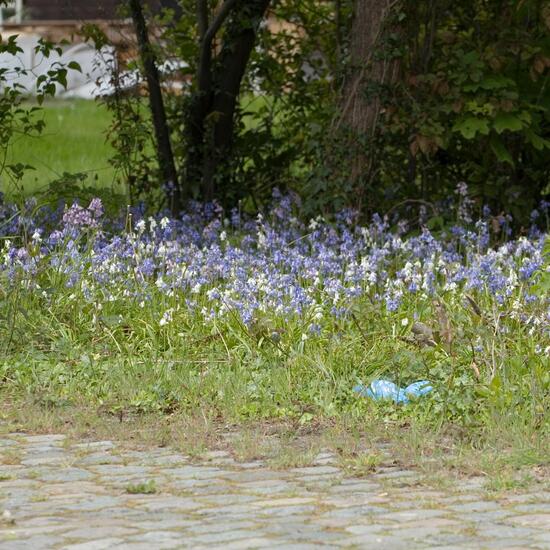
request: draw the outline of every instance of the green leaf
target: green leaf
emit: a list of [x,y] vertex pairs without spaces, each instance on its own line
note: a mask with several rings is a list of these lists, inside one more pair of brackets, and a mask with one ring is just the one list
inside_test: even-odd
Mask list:
[[490,141],[490,145],[495,155],[500,162],[506,162],[513,167],[515,166],[512,156],[499,136],[492,134]]
[[536,150],[540,151],[545,148],[550,150],[550,140],[545,139],[538,135],[533,131],[529,129],[526,129],[525,132],[526,139]]
[[501,390],[502,386],[502,380],[500,376],[501,375],[496,374],[492,380],[489,385],[489,387],[494,393],[498,393]]
[[506,88],[507,87],[515,88],[515,82],[511,79],[501,76],[488,76],[482,80],[479,84],[480,87],[486,90]]
[[472,117],[470,116],[458,122],[454,125],[453,130],[461,133],[465,139],[471,139],[475,137],[478,132],[484,135],[489,135],[489,128],[488,119],[482,118]]
[[426,226],[427,224],[428,229],[432,230],[438,228],[443,228],[444,226],[444,220],[442,216],[433,216],[428,220]]
[[523,129],[523,122],[516,116],[512,114],[508,113],[500,113],[496,115],[493,121],[493,126],[496,132],[500,134],[507,130],[514,132],[519,131]]
[[72,61],[67,64],[67,68],[75,70],[79,72],[83,72],[82,71],[80,64],[75,61]]

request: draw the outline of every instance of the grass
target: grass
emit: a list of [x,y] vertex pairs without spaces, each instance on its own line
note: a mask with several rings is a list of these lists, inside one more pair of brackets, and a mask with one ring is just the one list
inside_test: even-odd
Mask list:
[[[360,417],[349,415],[317,422],[315,426],[305,427],[289,420],[270,421],[242,420],[238,423],[231,423],[207,410],[171,414],[153,413],[131,414],[121,419],[87,403],[76,403],[65,408],[45,407],[29,396],[22,400],[2,400],[0,407],[0,433],[23,431],[34,433],[65,433],[73,442],[84,438],[101,440],[108,439],[117,441],[122,449],[168,446],[199,461],[208,450],[228,450],[237,461],[264,460],[269,466],[282,469],[312,464],[318,451],[334,453],[339,459],[335,465],[343,468],[344,473],[354,477],[367,475],[387,465],[419,468],[422,476],[414,482],[431,488],[454,487],[461,479],[482,475],[486,480],[486,490],[492,494],[507,490],[524,491],[535,485],[548,487],[550,468],[548,464],[548,449],[540,445],[539,455],[524,449],[518,440],[516,448],[501,440],[481,448],[455,436],[450,430],[419,424],[413,417],[406,423],[383,423],[368,416]],[[158,489],[150,481],[133,484],[130,489],[141,495],[146,490]],[[17,464],[21,457],[13,453],[6,463]],[[385,446],[383,452],[376,449],[381,445]]]
[[[35,169],[27,171],[20,184],[21,188],[15,189],[0,176],[0,191],[9,197],[21,192],[27,196],[47,191],[51,182],[61,179],[64,173],[84,173],[88,176],[85,185],[104,190],[112,189],[118,194],[123,194],[125,190],[109,160],[115,152],[107,140],[107,134],[111,121],[111,115],[105,106],[95,101],[79,99],[67,100],[55,99],[43,104],[40,116],[45,121],[45,129],[39,137],[22,136],[13,143],[8,152],[7,164],[19,163],[31,166]],[[247,113],[254,113],[266,106],[266,100],[261,97],[243,97],[242,106]],[[244,124],[247,129],[254,128],[254,117],[245,116]]]
[[[230,318],[210,326],[183,309],[164,328],[157,323],[169,304],[161,293],[154,295],[147,309],[124,301],[102,303],[102,311],[76,298],[77,289],[63,286],[52,271],[39,281],[42,289],[57,287],[44,308],[38,295],[0,293],[6,319],[12,320],[3,329],[4,356],[0,361],[1,395],[7,418],[28,429],[66,430],[63,419],[73,417],[84,433],[112,424],[126,431],[129,424],[139,425],[140,418],[156,419],[149,430],[132,432],[134,440],[174,446],[193,458],[220,444],[219,431],[258,423],[259,431],[246,432],[234,446],[242,459],[265,457],[274,466],[283,468],[311,463],[322,439],[342,457],[341,464],[352,473],[369,473],[382,462],[370,443],[393,441],[404,464],[423,463],[428,475],[441,468],[494,477],[494,487],[506,486],[507,481],[498,478],[505,456],[507,468],[513,471],[548,466],[550,453],[544,386],[535,376],[547,377],[539,358],[531,353],[534,338],[511,321],[509,332],[494,332],[490,307],[478,302],[486,315],[483,319],[466,304],[454,301],[446,305],[454,337],[452,354],[441,345],[421,346],[408,338],[410,329],[399,321],[419,311],[437,327],[436,317],[430,306],[411,300],[397,315],[382,310],[365,300],[357,304],[354,324],[343,327],[336,321],[331,333],[302,340],[300,327],[288,322],[278,342],[270,341],[260,326],[244,327]],[[354,395],[351,389],[358,378],[368,378],[389,370],[397,380],[413,376],[444,380],[437,395],[405,407],[373,402]],[[495,363],[510,387],[481,382],[472,368],[471,342],[481,337],[486,340],[492,355],[477,357],[481,372],[490,372]],[[267,438],[265,425],[285,425],[287,435],[279,433],[276,446],[262,445]],[[295,439],[312,432],[317,442],[295,444]]]
[[[8,153],[7,162],[31,165],[34,169],[27,172],[22,181],[23,194],[30,195],[45,191],[51,182],[60,178],[65,173],[86,173],[88,177],[87,183],[98,188],[114,188],[121,192],[121,186],[117,184],[117,178],[113,168],[108,162],[114,151],[107,142],[107,130],[110,124],[111,116],[105,107],[93,101],[85,100],[56,100],[45,103],[41,115],[46,125],[41,137],[23,136],[14,142]],[[9,196],[14,194],[15,190],[7,186],[5,180],[0,179],[0,190]]]
[[384,459],[382,455],[378,452],[365,452],[351,455],[347,453],[341,457],[340,466],[345,470],[357,477],[365,476],[374,471],[383,463]]
[[154,480],[150,480],[142,482],[135,484],[128,484],[126,487],[126,493],[131,494],[144,494],[148,495],[157,493],[157,489],[156,484]]
[[[145,308],[129,298],[89,302],[84,285],[69,286],[63,276],[46,262],[38,272],[39,292],[27,292],[29,285],[14,290],[0,284],[0,395],[3,419],[11,429],[58,431],[74,430],[80,437],[103,433],[147,444],[172,445],[193,458],[223,443],[219,433],[239,432],[232,445],[235,456],[243,460],[266,458],[272,465],[283,468],[311,463],[320,447],[332,448],[341,458],[341,464],[353,474],[368,473],[384,462],[372,446],[389,441],[403,465],[422,462],[428,475],[440,468],[493,478],[494,489],[515,485],[514,471],[529,468],[547,468],[550,458],[548,435],[548,372],[543,358],[533,353],[538,338],[498,309],[487,295],[476,296],[478,313],[458,294],[441,294],[447,320],[442,320],[433,302],[410,296],[398,313],[390,313],[365,297],[354,304],[353,324],[324,313],[331,327],[319,336],[304,334],[305,321],[268,317],[246,327],[233,316],[207,324],[201,316],[181,307],[182,295],[167,296],[153,287]],[[63,172],[88,172],[91,186],[110,188],[116,178],[107,161],[112,151],[103,139],[110,115],[95,103],[73,101],[48,103],[44,111],[47,127],[42,139],[20,139],[11,152],[11,160],[35,165],[37,170],[24,179],[25,193],[35,193]],[[405,407],[372,402],[353,393],[352,388],[359,380],[366,381],[388,373],[397,381],[423,378],[440,381],[437,395]],[[410,329],[414,318],[423,319],[440,338],[434,345],[422,345]],[[174,310],[172,321],[163,327],[158,322],[168,310]],[[2,460],[17,464],[19,457],[8,453]],[[198,305],[208,305],[203,288]],[[480,339],[485,352],[473,352]]]

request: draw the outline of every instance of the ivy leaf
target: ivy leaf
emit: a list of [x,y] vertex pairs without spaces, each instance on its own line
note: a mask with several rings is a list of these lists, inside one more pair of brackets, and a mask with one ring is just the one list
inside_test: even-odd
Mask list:
[[493,125],[496,132],[500,134],[507,130],[514,132],[519,131],[523,129],[523,122],[516,116],[512,114],[508,113],[504,113],[500,112],[502,113],[497,114],[493,121]]
[[478,132],[484,135],[489,135],[489,128],[488,119],[483,118],[479,118],[470,116],[456,123],[453,127],[453,131],[458,132],[462,134],[464,138],[469,139],[473,139]]
[[497,158],[501,162],[506,162],[514,168],[515,164],[511,155],[500,137],[494,134],[490,138],[490,145],[492,150]]

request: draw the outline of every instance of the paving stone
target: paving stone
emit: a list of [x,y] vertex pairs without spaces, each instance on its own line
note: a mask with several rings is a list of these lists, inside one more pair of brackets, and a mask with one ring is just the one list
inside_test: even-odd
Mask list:
[[387,532],[399,537],[402,540],[409,540],[417,542],[422,542],[425,544],[431,537],[436,536],[441,533],[441,526],[435,525],[432,526],[428,525],[424,525],[418,526],[405,527],[399,526],[398,529],[391,530],[387,530]]
[[[77,501],[70,500],[66,502],[59,503],[55,506],[61,511],[88,512],[105,509],[116,506],[119,502],[119,498],[107,495],[105,496],[98,496]],[[48,511],[48,506],[51,510],[52,505],[51,501],[47,501],[40,507]]]
[[309,475],[296,477],[295,480],[299,483],[304,485],[315,486],[323,486],[327,488],[335,485],[344,474],[340,473],[339,475],[333,475],[335,476],[325,474],[321,475]]
[[108,550],[124,542],[124,540],[120,538],[110,537],[112,538],[105,538],[86,542],[66,545],[61,548],[64,550]]
[[450,505],[449,508],[450,509],[457,512],[478,512],[496,510],[502,508],[498,503],[491,501],[474,501],[461,504]]
[[243,470],[250,470],[257,469],[261,468],[265,466],[265,462],[262,460],[256,460],[258,461],[250,462],[245,462],[239,463],[239,468]]
[[[332,453],[321,451],[312,466],[275,471],[259,460],[238,465],[226,451],[209,452],[198,462],[165,447],[143,450],[123,450],[113,441],[84,442],[66,446],[63,437],[12,434],[0,439],[0,449],[7,448],[21,456],[21,464],[0,466],[0,474],[9,478],[0,483],[0,512],[7,508],[11,514],[7,520],[0,515],[0,550],[41,549],[98,550],[116,548],[127,550],[187,548],[224,549],[273,548],[298,550],[302,548],[427,548],[550,548],[550,492],[538,488],[523,495],[503,494],[499,502],[483,499],[485,478],[453,479],[449,489],[433,490],[411,484],[418,473],[395,466],[386,466],[363,478],[345,477]],[[156,481],[158,492],[150,495],[126,494],[125,485],[149,480]]]
[[494,524],[492,525],[479,526],[476,531],[477,535],[481,537],[493,540],[498,539],[508,539],[517,540],[525,538],[526,539],[537,532],[533,529],[521,527],[515,527],[499,524]]
[[148,532],[126,538],[126,541],[131,544],[134,543],[150,544],[150,548],[174,548],[181,547],[185,539],[182,533],[179,533],[175,531],[169,531],[153,530]]
[[43,482],[67,482],[65,483],[90,479],[94,477],[92,473],[84,469],[72,468],[57,468],[54,470],[43,471],[36,478]]
[[427,534],[423,544],[428,543],[436,547],[444,546],[456,548],[472,548],[479,544],[473,536],[469,534],[439,532],[436,534]]
[[511,510],[493,510],[485,512],[477,512],[463,513],[457,514],[454,516],[465,522],[468,522],[476,524],[484,524],[486,525],[495,522],[499,522],[511,515]]
[[273,522],[261,528],[271,536],[278,539],[282,539],[288,542],[313,542],[320,544],[335,543],[342,539],[342,533],[328,530],[319,530],[318,525],[302,521],[294,521],[291,518],[287,521],[277,523]]
[[392,471],[383,472],[375,474],[375,478],[385,479],[392,480],[397,480],[407,478],[414,478],[419,477],[417,472],[406,470],[390,470]]
[[487,479],[482,476],[475,476],[465,480],[461,480],[460,487],[462,491],[473,491],[481,489],[486,485]]
[[286,481],[287,480],[274,480],[259,481],[255,481],[248,483],[242,483],[239,485],[239,489],[244,492],[249,494],[269,496],[272,495],[278,495],[287,493],[297,489],[297,485]]
[[223,458],[231,458],[231,456],[229,452],[225,451],[209,451],[209,452],[204,453],[203,458],[209,461],[218,459]]
[[416,489],[412,491],[407,495],[407,499],[413,499],[416,501],[420,500],[422,501],[426,501],[445,500],[448,496],[447,494],[441,491],[431,490],[422,490]]
[[61,538],[49,535],[38,535],[29,538],[8,540],[0,543],[0,550],[49,550],[57,546],[63,542]]
[[385,513],[384,515],[384,519],[399,522],[417,521],[426,519],[439,518],[447,514],[447,510],[427,509],[417,508],[419,509],[403,510]]
[[238,504],[234,505],[210,507],[205,507],[193,513],[209,518],[218,518],[218,519],[230,517],[250,517],[254,518],[258,517],[260,513],[264,514],[266,510],[250,505],[241,505]]
[[24,443],[40,444],[49,443],[57,443],[64,442],[66,438],[66,435],[52,434],[45,435],[19,435],[18,438],[24,441]]
[[233,529],[233,530],[216,533],[209,533],[190,537],[186,540],[186,544],[193,546],[197,544],[206,544],[210,545],[219,544],[231,541],[240,540],[248,540],[257,537],[263,538],[263,533],[254,530],[242,529]]
[[217,468],[212,467],[190,466],[182,466],[180,467],[170,468],[169,473],[172,478],[185,479],[205,480],[224,477],[225,472]]
[[263,517],[287,517],[295,515],[300,515],[309,514],[313,513],[316,509],[316,507],[312,505],[309,506],[306,505],[302,506],[280,506],[273,508],[264,508],[259,510],[258,513]]
[[344,494],[350,496],[357,494],[370,494],[374,495],[381,492],[381,488],[380,484],[367,481],[356,480],[351,482],[348,480],[342,480],[342,481],[330,489],[329,492],[333,494]]
[[52,452],[62,452],[66,454],[72,452],[65,447],[65,442],[61,440],[62,441],[46,441],[42,442],[28,443],[22,446],[21,450],[26,453],[31,454],[36,454]]
[[153,470],[149,467],[138,465],[102,464],[93,466],[90,470],[97,474],[104,476],[115,476],[119,477],[122,476],[137,475],[146,478],[151,475]]
[[112,441],[106,440],[104,441],[95,441],[85,442],[77,444],[72,445],[71,448],[75,449],[90,450],[98,450],[100,449],[104,451],[114,449],[115,445]]
[[[106,488],[100,485],[95,481],[74,481],[69,483],[60,482],[56,483],[49,483],[46,485],[43,484],[40,489],[45,491],[49,495],[61,495],[65,496],[69,494],[73,496],[89,494],[104,494],[108,491]],[[35,483],[35,489],[39,486]]]
[[143,463],[148,466],[156,466],[158,467],[180,465],[183,466],[187,460],[185,456],[178,454],[162,454],[154,455],[146,457]]
[[234,488],[223,480],[175,480],[170,479],[166,482],[169,490],[176,493],[179,491],[186,494],[192,494],[196,496],[203,497],[219,495],[233,494]]
[[232,494],[224,493],[217,495],[200,496],[200,502],[209,505],[225,505],[241,503],[250,503],[258,501],[258,497],[249,495],[238,494],[230,493]]
[[[19,527],[17,521],[14,527],[4,533],[5,537],[18,539],[29,538],[38,535],[58,533],[66,531],[67,527],[67,523],[56,525],[47,525],[32,527]],[[0,533],[0,538],[2,538],[2,533]]]
[[352,525],[347,527],[346,531],[355,535],[377,535],[384,532],[388,526],[379,524],[371,524],[369,525]]
[[516,540],[510,539],[506,540],[500,539],[495,540],[489,540],[479,543],[479,548],[482,548],[484,550],[503,550],[501,549],[510,550],[529,550],[535,548],[532,544],[521,539]]
[[234,483],[242,483],[270,481],[278,481],[287,479],[289,475],[283,472],[265,469],[247,470],[241,471],[240,469],[235,471],[227,470],[217,477],[219,477],[228,480]]
[[334,464],[337,462],[337,456],[332,453],[319,453],[316,458],[314,462],[315,466],[322,466]]
[[236,522],[232,521],[230,522],[202,522],[199,524],[193,525],[187,528],[186,532],[193,534],[207,534],[228,531],[235,528],[240,530],[247,529],[253,529],[258,524],[251,521],[246,521]]
[[514,494],[506,495],[505,500],[510,503],[526,503],[543,502],[550,503],[550,491],[537,491],[521,494]]
[[288,471],[295,473],[303,475],[307,474],[310,475],[318,475],[337,474],[341,474],[341,470],[339,468],[332,466],[313,466],[309,467],[293,468]]
[[111,455],[104,453],[92,453],[74,462],[80,467],[88,465],[97,465],[120,464],[123,462],[122,458],[115,455]]
[[136,533],[136,529],[129,527],[108,525],[101,527],[83,527],[63,532],[63,536],[69,539],[99,539],[113,537],[119,537]]
[[322,518],[338,518],[352,520],[363,517],[368,517],[374,515],[382,515],[386,516],[389,512],[387,508],[367,504],[367,505],[354,506],[350,507],[334,509],[323,513]]
[[536,502],[538,503],[523,504],[514,506],[514,512],[528,513],[529,512],[540,512],[550,514],[550,503],[544,502]]
[[54,455],[42,455],[37,457],[31,458],[26,458],[20,462],[23,466],[28,467],[46,465],[61,464],[66,463],[68,457],[63,454]]
[[412,541],[400,539],[394,536],[388,536],[376,534],[363,534],[350,537],[341,541],[338,546],[344,547],[389,550],[387,549],[396,550],[418,548],[419,546]]
[[392,530],[397,529],[415,527],[436,527],[443,531],[452,530],[456,528],[463,528],[464,524],[456,519],[441,517],[431,517],[431,518],[412,521],[405,523],[392,523]]
[[[293,543],[287,544],[280,542],[276,540],[271,540],[272,547],[278,550],[319,550],[319,545],[313,543],[309,544],[307,543]],[[331,548],[323,546],[323,550],[327,550]]]
[[[326,515],[321,517],[314,517],[310,519],[310,523],[317,525],[321,528],[325,528],[333,530],[342,530],[348,527],[357,523],[359,523],[353,519],[347,518],[331,517]],[[370,520],[370,516],[368,519]]]
[[205,505],[190,498],[187,498],[171,496],[165,495],[167,496],[161,496],[156,498],[152,496],[146,499],[142,498],[137,498],[132,501],[134,506],[138,506],[152,512],[177,510],[180,511],[186,511],[197,510]]
[[[267,547],[272,548],[274,547],[274,543],[273,539],[258,537],[251,538],[229,542],[224,543],[223,546],[217,547],[226,550],[245,550],[250,549],[263,548]],[[280,549],[280,546],[276,547]]]
[[285,507],[311,503],[315,501],[315,499],[307,497],[295,497],[291,498],[272,499],[265,501],[259,501],[254,503],[254,506],[262,507]]
[[543,514],[520,515],[516,517],[510,518],[507,519],[507,522],[522,526],[539,528],[542,529],[550,529],[550,513]]

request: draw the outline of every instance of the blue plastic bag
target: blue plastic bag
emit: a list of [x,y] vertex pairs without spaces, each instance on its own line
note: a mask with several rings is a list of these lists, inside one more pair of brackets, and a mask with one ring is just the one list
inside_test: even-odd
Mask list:
[[358,385],[353,388],[353,390],[363,396],[368,397],[374,400],[391,400],[397,403],[401,403],[405,404],[410,402],[410,398],[417,398],[430,392],[434,389],[428,381],[418,381],[411,384],[405,388],[401,388],[391,381],[382,379],[378,379],[371,382],[370,386]]

